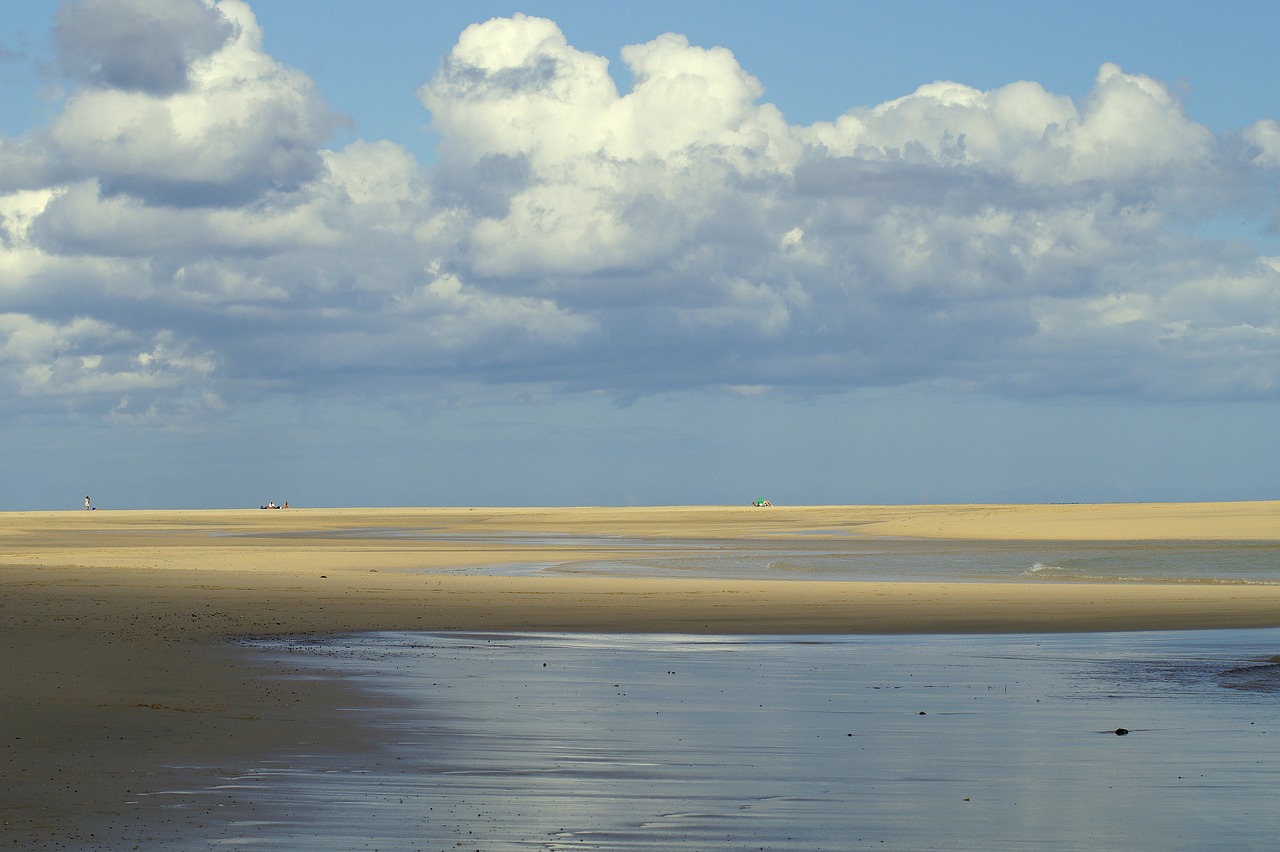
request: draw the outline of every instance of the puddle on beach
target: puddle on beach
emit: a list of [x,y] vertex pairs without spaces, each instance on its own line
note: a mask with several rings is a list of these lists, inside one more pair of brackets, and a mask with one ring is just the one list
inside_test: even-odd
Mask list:
[[336,639],[255,643],[260,650],[308,676],[339,676],[359,683],[368,702],[349,708],[347,723],[377,729],[384,746],[374,754],[324,754],[323,744],[301,744],[223,782],[239,802],[203,840],[189,837],[185,848],[356,849],[576,849],[694,850],[997,849],[1035,847],[1059,849],[1270,849],[1280,832],[1275,796],[1280,790],[1280,702],[1275,701],[1280,630],[1011,636],[726,637],[527,634],[364,634]]

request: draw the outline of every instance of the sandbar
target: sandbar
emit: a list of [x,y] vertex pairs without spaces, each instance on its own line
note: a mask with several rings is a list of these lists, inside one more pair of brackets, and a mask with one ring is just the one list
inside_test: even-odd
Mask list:
[[[362,748],[358,732],[346,726],[337,737],[334,709],[359,701],[341,681],[281,681],[228,641],[237,637],[389,630],[441,630],[787,634],[1064,632],[1280,626],[1280,586],[966,583],[879,583],[478,575],[466,570],[480,565],[587,561],[611,555],[591,548],[592,536],[624,536],[642,550],[644,538],[726,539],[742,546],[796,536],[876,536],[982,540],[1179,541],[1280,541],[1280,502],[1243,503],[975,506],[456,508],[21,512],[0,513],[0,698],[5,709],[0,840],[12,844],[111,848],[123,836],[142,837],[146,828],[121,826],[131,811],[122,804],[159,785],[199,785],[199,775],[261,756],[282,740],[308,739],[331,748]],[[564,547],[527,547],[519,536],[531,533],[564,535]],[[439,536],[396,537],[405,529],[437,531]]]

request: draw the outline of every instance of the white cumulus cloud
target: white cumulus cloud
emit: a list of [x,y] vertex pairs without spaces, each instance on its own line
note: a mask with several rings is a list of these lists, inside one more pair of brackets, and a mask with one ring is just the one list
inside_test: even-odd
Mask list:
[[805,126],[791,125],[728,46],[700,46],[673,32],[618,49],[631,86],[620,91],[606,58],[574,47],[552,20],[520,15],[470,25],[417,94],[440,141],[435,162],[421,164],[396,140],[367,139],[329,148],[332,116],[313,80],[269,56],[250,6],[240,1],[84,0],[65,4],[55,26],[71,90],[48,127],[0,141],[0,374],[13,406],[76,405],[119,420],[225,410],[261,394],[387,396],[454,383],[637,393],[695,387],[808,394],[914,382],[977,387],[1011,395],[1118,394],[1149,398],[1273,398],[1280,390],[1280,268],[1246,239],[1208,240],[1199,226],[1226,217],[1275,228],[1280,136],[1274,115],[1227,135],[1194,122],[1168,84],[1108,63],[1079,102],[1026,79],[983,91],[954,81],[927,81],[900,97]]

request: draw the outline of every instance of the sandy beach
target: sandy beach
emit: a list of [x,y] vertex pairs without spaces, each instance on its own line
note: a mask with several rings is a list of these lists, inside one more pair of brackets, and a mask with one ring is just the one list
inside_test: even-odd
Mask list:
[[[0,633],[5,669],[0,688],[5,714],[1,842],[15,847],[49,845],[112,848],[109,833],[130,795],[183,779],[182,768],[248,759],[286,737],[332,748],[362,748],[358,730],[338,728],[333,709],[359,701],[341,681],[262,678],[261,663],[227,641],[236,637],[397,630],[547,631],[724,634],[998,633],[1280,627],[1280,585],[892,583],[638,579],[582,576],[494,576],[467,572],[478,566],[582,562],[610,556],[577,539],[604,536],[721,539],[743,546],[790,537],[911,537],[941,539],[1100,541],[1280,541],[1280,502],[1255,503],[1010,506],[345,509],[8,513],[0,515]],[[531,533],[563,536],[564,546],[528,548],[519,537]],[[404,529],[435,531],[440,536],[396,537]],[[190,810],[184,819],[213,818]]]

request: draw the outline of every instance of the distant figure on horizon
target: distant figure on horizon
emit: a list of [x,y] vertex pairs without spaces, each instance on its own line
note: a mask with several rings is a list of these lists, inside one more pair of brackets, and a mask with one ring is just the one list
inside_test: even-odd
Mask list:
[[89,496],[86,496],[84,502],[84,506],[86,510],[90,510],[91,506],[91,501]]

